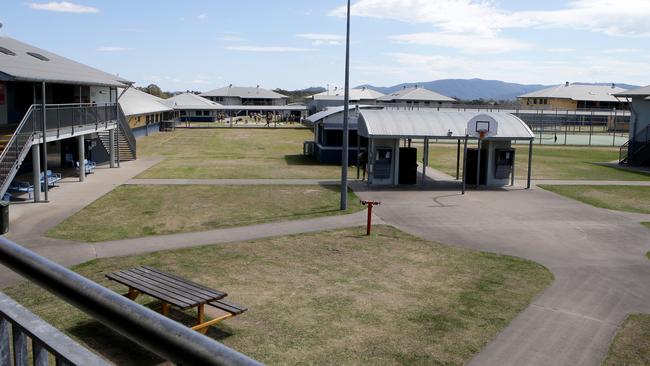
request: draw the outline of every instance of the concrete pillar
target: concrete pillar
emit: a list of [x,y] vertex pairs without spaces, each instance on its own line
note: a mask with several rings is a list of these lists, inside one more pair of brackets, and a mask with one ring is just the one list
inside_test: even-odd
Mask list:
[[111,129],[113,130],[109,130],[109,146],[110,144],[109,151],[109,156],[110,168],[115,168],[115,160],[116,162],[115,155],[115,135],[116,129]]
[[84,164],[85,156],[85,135],[81,135],[77,137],[78,145],[78,153],[79,175],[79,181],[84,183],[85,179],[85,162]]
[[41,200],[40,171],[40,144],[32,144],[32,155],[33,175],[33,179],[34,193],[33,191],[34,202],[40,202]]

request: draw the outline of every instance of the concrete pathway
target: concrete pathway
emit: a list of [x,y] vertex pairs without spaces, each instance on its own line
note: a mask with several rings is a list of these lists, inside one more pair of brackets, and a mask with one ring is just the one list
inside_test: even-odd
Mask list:
[[536,186],[541,185],[590,185],[597,186],[610,185],[633,186],[650,186],[650,181],[610,181],[588,180],[534,180],[530,182]]
[[522,257],[541,263],[555,274],[554,284],[542,294],[471,361],[469,365],[530,365],[599,365],[605,355],[618,326],[630,312],[650,313],[650,264],[644,254],[650,250],[650,231],[637,223],[649,215],[631,215],[597,208],[536,188],[526,190],[519,187],[479,191],[469,190],[464,197],[458,191],[458,183],[426,181],[425,190],[417,188],[402,190],[393,189],[373,190],[358,182],[352,186],[361,199],[378,200],[383,203],[373,211],[386,222],[414,235],[449,245]]
[[306,179],[130,179],[125,183],[132,185],[340,185],[340,180]]

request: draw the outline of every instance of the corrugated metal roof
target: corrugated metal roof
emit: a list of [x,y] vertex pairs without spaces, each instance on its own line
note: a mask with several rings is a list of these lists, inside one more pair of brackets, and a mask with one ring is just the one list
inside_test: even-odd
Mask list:
[[281,106],[265,105],[226,105],[219,108],[221,110],[248,110],[271,111],[303,111],[307,110],[307,106],[297,105],[285,105]]
[[199,96],[192,93],[183,93],[162,101],[164,104],[177,110],[216,110],[224,108],[221,104],[211,101],[205,98]]
[[125,115],[129,116],[146,114],[164,112],[173,110],[172,108],[164,104],[164,99],[152,95],[134,88],[129,88],[122,94],[123,89],[118,89],[118,95],[122,95],[119,100],[119,103]]
[[366,137],[379,138],[383,137],[422,138],[426,137],[441,138],[464,138],[469,121],[477,115],[488,115],[498,122],[498,132],[494,139],[534,139],[534,134],[522,120],[512,114],[492,112],[491,113],[459,112],[378,110],[361,110],[359,120],[359,135]]
[[616,96],[620,97],[624,97],[645,96],[650,96],[650,86],[645,86],[647,87],[643,87],[635,89],[624,91],[625,92],[616,93]]
[[624,92],[627,90],[618,87],[593,85],[571,84],[568,85],[564,84],[525,94],[518,97],[519,98],[549,98],[568,99],[578,101],[591,101],[614,102],[620,101],[613,95]]
[[421,87],[413,87],[411,88],[406,88],[379,98],[376,100],[385,102],[392,101],[396,102],[399,101],[423,101],[446,102],[453,102],[457,100],[443,95]]
[[269,99],[283,99],[288,98],[287,96],[277,93],[273,91],[257,87],[245,87],[231,86],[227,86],[222,88],[216,89],[200,94],[200,96],[207,97],[233,97],[246,98]]
[[[350,89],[349,98],[350,101],[371,100],[375,100],[379,98],[384,96],[384,94],[371,89],[365,88],[360,88]],[[344,91],[342,88],[341,90],[327,91],[310,96],[309,99],[320,100],[344,100]]]
[[0,36],[0,46],[10,51],[10,55],[0,51],[0,80],[8,80],[42,82],[71,84],[111,86],[119,86],[123,87],[133,83],[127,80],[66,58],[8,37]]
[[[325,118],[338,113],[343,114],[344,106],[338,106],[334,107],[330,107],[320,112],[313,114],[305,119],[305,121],[312,124],[316,123]],[[360,105],[359,108],[362,109],[367,109],[371,108],[378,109],[384,109],[380,106],[364,105]],[[350,106],[351,111],[358,106]],[[342,115],[341,118],[342,121]]]

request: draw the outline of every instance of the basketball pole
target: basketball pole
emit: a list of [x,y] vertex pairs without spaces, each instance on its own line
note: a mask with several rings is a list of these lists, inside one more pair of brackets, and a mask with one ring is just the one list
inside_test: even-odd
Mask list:
[[344,99],[343,122],[343,132],[342,155],[341,169],[340,210],[343,211],[347,210],[348,202],[347,203],[348,180],[348,165],[349,143],[349,123],[348,119],[349,115],[349,65],[350,43],[350,0],[347,0],[347,7],[346,53],[345,66],[345,84]]

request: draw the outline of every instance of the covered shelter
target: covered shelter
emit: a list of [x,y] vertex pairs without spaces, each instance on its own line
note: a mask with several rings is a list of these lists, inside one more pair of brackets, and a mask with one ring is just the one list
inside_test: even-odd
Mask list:
[[164,103],[164,99],[155,96],[132,87],[125,90],[119,89],[120,96],[119,103],[130,127],[136,137],[144,135],[149,135],[149,132],[166,129],[163,125],[169,123],[173,125],[173,121],[176,119],[178,112]]
[[217,113],[220,108],[223,107],[221,104],[214,102],[195,94],[186,92],[164,100],[164,104],[179,112],[181,122],[215,122],[217,119]]
[[[533,143],[535,136],[527,125],[520,118],[508,113],[488,113],[424,110],[360,110],[358,120],[358,135],[368,139],[368,183],[372,185],[397,185],[417,183],[417,149],[409,146],[412,140],[423,140],[423,155],[422,184],[424,181],[429,160],[429,144],[431,139],[457,141],[457,159],[456,180],[460,179],[461,166],[462,172],[463,193],[467,184],[496,187],[509,185],[514,185],[515,151],[512,147],[512,141],[529,141],[528,179],[526,187],[530,187],[531,168]],[[468,143],[476,143],[476,148],[468,148]],[[401,141],[408,141],[407,147],[401,147]],[[461,143],[463,147],[463,157],[461,162]]]

